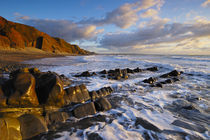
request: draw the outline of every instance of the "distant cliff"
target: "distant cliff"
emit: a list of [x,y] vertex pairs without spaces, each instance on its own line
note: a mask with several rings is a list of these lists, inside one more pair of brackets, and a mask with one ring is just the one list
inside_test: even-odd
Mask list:
[[22,24],[11,22],[0,16],[0,49],[8,49],[10,48],[23,49],[27,47],[32,47],[40,49],[47,52],[58,53],[80,54],[89,54],[90,52],[80,48],[76,45],[72,45],[68,43],[64,40],[59,38],[55,38],[43,32],[41,32],[33,27]]

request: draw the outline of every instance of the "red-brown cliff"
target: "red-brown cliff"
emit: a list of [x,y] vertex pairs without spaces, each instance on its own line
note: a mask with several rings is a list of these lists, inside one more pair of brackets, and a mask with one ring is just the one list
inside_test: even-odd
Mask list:
[[14,48],[19,49],[23,49],[27,47],[32,47],[40,49],[47,52],[60,53],[79,54],[89,54],[89,52],[80,48],[76,45],[73,45],[68,43],[64,40],[59,38],[55,38],[30,26],[18,23],[11,22],[0,16],[0,49]]

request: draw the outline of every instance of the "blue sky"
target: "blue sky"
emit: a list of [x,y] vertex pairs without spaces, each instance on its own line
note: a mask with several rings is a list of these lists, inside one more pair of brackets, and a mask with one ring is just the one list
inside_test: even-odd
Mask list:
[[210,54],[210,0],[6,0],[1,2],[0,12],[2,16],[9,20],[33,26],[40,30],[53,36],[60,37],[71,43],[77,43],[83,48],[93,51],[105,53],[127,53],[166,54]]

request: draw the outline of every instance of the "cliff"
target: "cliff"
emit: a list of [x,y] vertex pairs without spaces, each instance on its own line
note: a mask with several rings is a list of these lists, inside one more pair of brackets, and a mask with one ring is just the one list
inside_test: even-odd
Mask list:
[[80,46],[70,44],[65,41],[65,40],[58,38],[51,37],[51,36],[45,33],[38,30],[33,27],[22,24],[11,22],[0,16],[0,49],[7,49],[12,48],[19,49],[23,49],[27,47],[32,47],[40,49],[47,52],[58,53],[80,54],[87,54],[91,53],[87,51],[80,48],[78,47]]

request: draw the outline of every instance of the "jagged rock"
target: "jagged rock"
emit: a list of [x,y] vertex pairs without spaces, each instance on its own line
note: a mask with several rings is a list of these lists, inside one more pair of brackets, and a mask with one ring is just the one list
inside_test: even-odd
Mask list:
[[7,99],[3,92],[1,85],[0,87],[0,107],[4,107],[7,106],[6,101]]
[[77,107],[73,110],[73,115],[77,118],[86,117],[84,116],[93,115],[96,113],[96,110],[93,102],[91,102],[89,103],[83,104]]
[[103,93],[100,89],[95,92],[97,93],[99,97],[103,97],[105,95]]
[[84,103],[85,102],[83,94],[80,88],[80,86],[75,86],[75,88],[77,99],[77,103]]
[[166,78],[171,76],[172,77],[176,77],[182,74],[181,73],[181,72],[176,71],[178,70],[174,70],[170,72],[162,75],[160,77],[162,78]]
[[81,91],[83,95],[84,101],[86,101],[90,99],[89,93],[85,85],[83,84],[82,84],[79,86]]
[[40,104],[44,104],[52,106],[62,106],[64,105],[64,101],[63,97],[64,95],[63,84],[59,77],[56,74],[52,73],[43,73],[45,74],[41,74],[37,79],[36,90],[38,98]]
[[92,76],[90,72],[88,71],[84,71],[86,72],[83,72],[79,75],[75,75],[75,77],[88,77]]
[[142,72],[141,68],[140,70],[139,67],[138,67],[132,71],[135,71],[133,72],[139,73],[137,72]]
[[156,67],[150,67],[152,68],[148,68],[145,70],[152,71],[155,72],[153,71],[158,71],[158,68]]
[[132,73],[133,75],[134,71],[131,69],[127,68],[126,71],[127,69],[127,73]]
[[95,101],[96,99],[100,97],[96,92],[97,91],[91,91],[90,93],[89,91],[90,98],[91,96],[91,101]]
[[163,88],[163,85],[161,83],[157,83],[151,86],[154,87],[158,87]]
[[165,83],[170,84],[174,82],[170,79],[166,79],[168,80],[165,80]]
[[20,124],[18,120],[14,118],[6,117],[2,117],[4,118],[0,118],[0,139],[5,140],[22,140],[22,138],[20,130]]
[[66,87],[70,85],[71,85],[71,83],[72,81],[64,75],[62,74],[63,75],[59,75],[60,78],[63,83],[63,86]]
[[89,133],[91,134],[87,134],[87,136],[88,140],[103,140],[103,138],[97,133]]
[[20,122],[22,138],[24,139],[28,139],[33,137],[41,133],[47,132],[48,131],[47,127],[46,122],[45,122],[43,117],[38,115],[32,114],[26,114],[24,115],[23,115],[19,117],[18,118],[18,119]]
[[135,126],[141,125],[143,128],[154,131],[155,132],[161,132],[161,130],[156,126],[146,120],[142,118],[137,117],[136,119]]
[[99,111],[106,111],[111,109],[112,107],[109,101],[105,98],[100,98],[94,102],[96,110]]
[[70,87],[64,90],[66,91],[64,97],[65,105],[67,105],[71,103],[78,103],[77,96],[75,89],[75,87]]
[[145,83],[153,84],[156,80],[157,82],[157,79],[152,77],[151,77],[148,79],[143,80],[144,84]]
[[35,84],[36,82],[34,76],[29,73],[20,73],[16,75],[14,80],[13,83],[15,92],[11,94],[8,100],[8,104],[14,106],[18,106],[20,105],[25,107],[28,106],[35,106],[39,105],[39,104],[35,90]]
[[104,70],[98,73],[102,74],[107,74],[109,73],[105,70]]
[[174,81],[172,82],[176,82],[181,80],[175,77],[171,79]]
[[48,125],[53,125],[57,123],[64,123],[69,117],[68,113],[64,112],[62,112],[58,111],[58,112],[47,113],[45,117],[45,119]]

